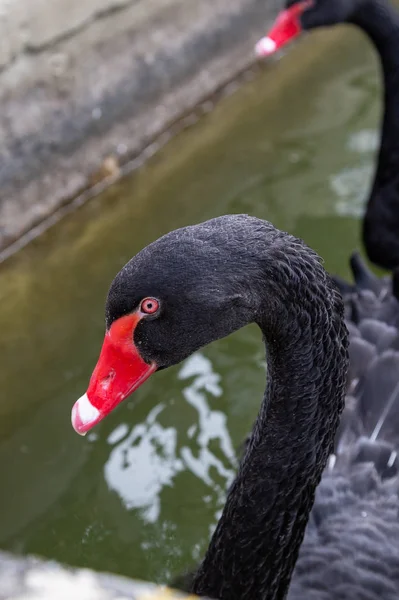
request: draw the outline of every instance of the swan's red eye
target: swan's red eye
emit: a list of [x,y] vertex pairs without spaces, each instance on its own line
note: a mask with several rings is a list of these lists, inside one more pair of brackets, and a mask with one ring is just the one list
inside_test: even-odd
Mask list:
[[144,313],[149,314],[154,314],[158,311],[159,307],[159,301],[154,298],[146,298],[144,299],[143,299],[140,306],[140,310]]

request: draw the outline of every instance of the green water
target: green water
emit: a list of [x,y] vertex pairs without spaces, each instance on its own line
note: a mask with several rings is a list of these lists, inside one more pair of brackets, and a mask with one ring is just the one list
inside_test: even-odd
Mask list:
[[0,268],[0,472],[2,487],[0,498],[0,546],[18,552],[37,553],[71,563],[157,581],[166,581],[202,556],[235,469],[235,450],[254,420],[264,387],[263,350],[257,328],[251,327],[208,347],[178,367],[157,374],[84,440],[70,428],[70,406],[85,390],[103,339],[103,302],[110,282],[122,265],[143,246],[170,229],[229,212],[247,212],[273,221],[277,226],[302,237],[323,255],[328,269],[346,276],[349,252],[358,245],[359,216],[372,171],[380,106],[376,60],[368,43],[359,35],[352,32],[336,37],[313,36],[222,101],[215,110],[169,144],[144,167],[67,218]]

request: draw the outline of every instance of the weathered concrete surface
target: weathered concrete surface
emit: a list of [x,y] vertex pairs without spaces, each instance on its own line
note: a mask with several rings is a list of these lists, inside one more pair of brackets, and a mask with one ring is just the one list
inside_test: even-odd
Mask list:
[[88,570],[66,568],[55,562],[45,561],[31,557],[23,558],[16,557],[0,551],[0,600],[180,600],[193,600],[198,597],[193,595],[189,596],[176,592],[167,587],[157,586],[131,580],[110,574],[98,573]]
[[172,122],[253,61],[253,45],[276,13],[279,0],[108,0],[0,0],[0,249],[6,246],[104,174],[117,172],[118,166],[142,150]]

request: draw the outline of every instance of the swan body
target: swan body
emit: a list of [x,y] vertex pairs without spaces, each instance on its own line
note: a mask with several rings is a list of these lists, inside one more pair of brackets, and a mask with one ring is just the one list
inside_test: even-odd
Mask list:
[[288,600],[378,600],[393,600],[399,596],[399,497],[398,461],[399,435],[399,345],[398,322],[399,312],[396,299],[388,294],[379,301],[372,293],[372,302],[361,294],[352,296],[352,301],[363,305],[364,313],[358,327],[349,322],[350,341],[349,352],[348,391],[345,408],[337,435],[335,448],[316,493],[316,498],[299,556],[288,595]]

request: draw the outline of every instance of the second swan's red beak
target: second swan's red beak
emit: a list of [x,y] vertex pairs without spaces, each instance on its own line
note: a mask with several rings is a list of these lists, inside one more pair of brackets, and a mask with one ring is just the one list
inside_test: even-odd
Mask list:
[[121,402],[142,384],[158,368],[155,363],[149,364],[143,360],[134,342],[134,331],[143,314],[139,311],[122,317],[114,322],[106,333],[98,362],[92,374],[86,394],[77,400],[72,409],[72,425],[76,432],[82,435],[86,433],[106,416]]
[[299,35],[302,31],[300,17],[304,11],[312,5],[312,0],[306,0],[296,3],[289,8],[280,12],[270,32],[257,43],[255,49],[256,54],[260,57],[264,57],[272,54]]

